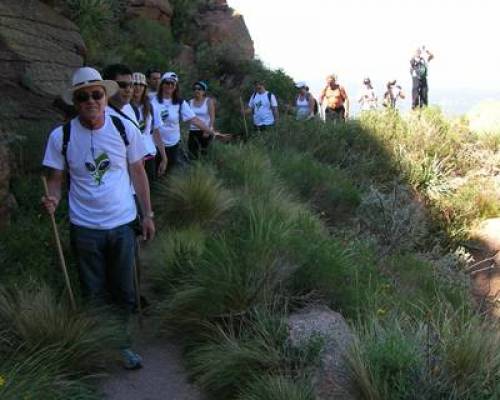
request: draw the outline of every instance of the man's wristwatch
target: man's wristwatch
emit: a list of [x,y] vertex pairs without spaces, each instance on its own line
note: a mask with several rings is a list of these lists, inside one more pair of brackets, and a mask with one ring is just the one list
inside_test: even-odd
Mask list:
[[148,213],[145,213],[143,217],[144,218],[154,219],[154,212],[152,211]]

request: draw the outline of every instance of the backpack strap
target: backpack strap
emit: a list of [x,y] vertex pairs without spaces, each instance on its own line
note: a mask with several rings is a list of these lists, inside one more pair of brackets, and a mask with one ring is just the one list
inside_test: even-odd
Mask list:
[[119,117],[115,116],[110,116],[113,123],[115,127],[118,131],[126,147],[130,144],[125,131],[125,127],[122,120]]
[[269,106],[272,107],[272,103],[271,100],[273,95],[269,90],[268,92],[268,96]]
[[131,103],[130,104],[133,110],[136,117],[136,120],[139,121],[140,119],[140,111],[138,107]]
[[[132,119],[118,108],[110,104],[109,103],[109,107],[113,109],[116,112],[122,117],[131,122],[139,129],[137,122]],[[134,112],[135,114],[135,109]],[[113,117],[112,115],[111,117]]]

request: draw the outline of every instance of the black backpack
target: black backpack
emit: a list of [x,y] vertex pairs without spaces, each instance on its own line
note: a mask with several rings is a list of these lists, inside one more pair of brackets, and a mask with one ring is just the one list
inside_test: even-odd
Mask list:
[[[267,94],[270,106],[271,107],[272,107],[271,104],[272,104],[271,101],[273,95],[274,94],[269,91],[268,90]],[[253,92],[250,99],[252,101],[255,97],[257,93],[255,92]],[[274,95],[276,99],[277,102],[277,97]]]
[[[69,190],[70,184],[70,179],[69,166],[67,158],[67,150],[70,139],[71,131],[71,121],[70,121],[63,125],[63,140],[61,154],[63,155],[65,163],[66,171],[67,185]],[[112,120],[113,124],[118,131],[126,147],[130,145],[129,141],[126,135],[125,127],[122,121],[119,117],[115,116],[110,116],[111,120]]]

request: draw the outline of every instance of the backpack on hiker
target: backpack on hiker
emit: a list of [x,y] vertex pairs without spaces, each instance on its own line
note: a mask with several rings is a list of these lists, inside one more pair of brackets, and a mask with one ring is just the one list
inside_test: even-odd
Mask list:
[[[272,96],[274,96],[276,100],[276,101],[279,105],[278,101],[277,96],[272,93],[273,92],[267,91],[267,95],[270,107],[271,109],[272,107]],[[251,96],[250,101],[253,101],[255,97],[258,94],[255,92],[253,92]]]
[[[71,131],[71,121],[70,121],[63,125],[63,139],[61,153],[64,159],[66,170],[66,179],[68,190],[70,187],[70,174],[68,161],[67,157],[67,153],[68,145],[70,141]],[[122,120],[118,116],[111,115],[110,117],[114,126],[118,131],[123,142],[126,147],[130,144],[125,131],[125,127]]]

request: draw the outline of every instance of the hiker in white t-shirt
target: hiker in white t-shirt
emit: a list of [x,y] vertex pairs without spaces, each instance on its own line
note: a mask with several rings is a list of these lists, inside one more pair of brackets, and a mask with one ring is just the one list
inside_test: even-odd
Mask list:
[[296,117],[297,120],[308,120],[314,118],[315,106],[315,101],[314,97],[310,94],[308,86],[305,82],[298,82],[294,85],[298,90],[298,94],[295,101]]
[[276,96],[266,90],[264,80],[260,79],[254,82],[255,91],[251,96],[248,104],[249,110],[252,113],[254,126],[257,131],[262,131],[273,126],[278,123],[279,119],[278,105]]
[[157,94],[159,86],[161,79],[162,73],[159,69],[152,67],[147,70],[145,75],[146,75],[147,84],[148,86],[147,91],[147,95],[148,95],[150,100],[151,100],[158,95]]
[[150,184],[156,177],[156,172],[155,157],[157,152],[153,137],[153,129],[152,124],[154,111],[148,96],[147,93],[147,87],[145,75],[139,72],[133,73],[133,87],[134,89],[131,104],[137,118],[139,127],[147,154],[144,159],[146,173],[147,173]]
[[[110,303],[116,305],[126,316],[136,308],[136,294],[134,284],[134,262],[136,239],[132,223],[136,220],[137,211],[131,188],[132,184],[142,211],[142,232],[145,239],[152,239],[155,233],[148,181],[143,165],[143,158],[146,154],[139,130],[130,122],[105,113],[107,99],[119,90],[116,82],[102,79],[99,73],[92,67],[79,68],[73,75],[72,87],[62,95],[66,102],[75,105],[78,115],[63,126],[52,131],[47,144],[43,164],[49,170],[48,179],[49,195],[41,200],[48,213],[53,214],[60,202],[62,185],[66,172],[69,200],[70,238],[78,266],[83,295],[95,304]],[[127,346],[121,348],[126,368],[134,369],[142,367],[142,359]]]
[[363,87],[360,98],[358,101],[361,106],[361,110],[364,111],[375,110],[377,107],[377,97],[373,88],[370,78],[365,78],[363,81]]
[[[208,85],[203,81],[198,81],[193,84],[194,97],[189,102],[191,108],[198,119],[211,129],[214,130],[215,114],[215,100],[207,96]],[[212,138],[211,135],[201,130],[195,125],[191,124],[189,133],[188,146],[191,159],[197,159],[200,154],[206,154],[207,150]]]
[[114,115],[127,120],[133,123],[138,127],[138,123],[136,115],[130,103],[133,95],[132,71],[128,66],[121,64],[113,64],[106,67],[103,71],[103,79],[115,81],[118,85],[119,89],[116,94],[110,97],[108,101],[108,106],[106,110],[110,115]]
[[181,162],[180,155],[181,135],[180,126],[180,122],[187,122],[195,126],[209,135],[213,136],[215,133],[213,129],[198,119],[187,102],[181,98],[177,75],[173,72],[166,72],[162,77],[157,95],[152,102],[154,110],[154,127],[155,142],[163,145],[159,147],[158,168],[158,174],[161,175],[165,172],[168,164],[169,170]]

